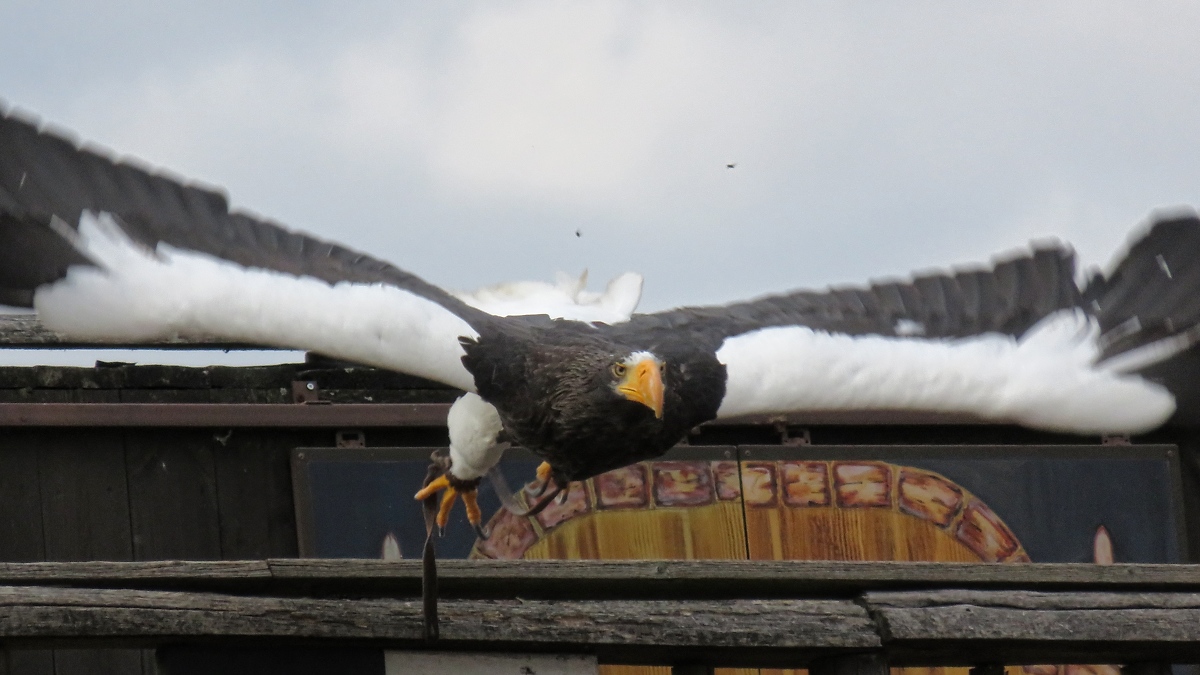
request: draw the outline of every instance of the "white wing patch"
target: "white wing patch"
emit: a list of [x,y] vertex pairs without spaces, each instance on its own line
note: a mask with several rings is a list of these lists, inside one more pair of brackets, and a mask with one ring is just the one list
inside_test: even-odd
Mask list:
[[1046,318],[1019,340],[994,333],[955,341],[831,334],[802,327],[769,328],[727,339],[717,355],[728,371],[727,393],[717,416],[809,410],[894,409],[966,413],[1048,430],[1082,433],[1136,433],[1160,426],[1175,410],[1175,399],[1165,388],[1103,364],[1096,366],[1098,328],[1093,320],[1077,310],[1063,310]]
[[77,245],[101,267],[72,267],[64,279],[36,290],[34,303],[42,322],[52,330],[82,338],[102,340],[147,340],[177,337],[204,337],[316,351],[330,356],[420,376],[472,391],[474,380],[462,364],[459,336],[478,337],[468,323],[438,304],[397,287],[378,284],[327,283],[318,279],[244,267],[209,256],[164,246],[153,252],[132,242],[105,214],[97,218],[84,214]]
[[547,314],[552,318],[560,318],[588,322],[597,321],[612,324],[628,321],[640,301],[643,283],[642,275],[630,272],[621,275],[609,281],[604,292],[598,293],[586,290],[588,272],[584,271],[577,280],[561,273],[554,284],[532,281],[511,282],[483,288],[471,293],[454,293],[457,297],[473,307],[497,316]]

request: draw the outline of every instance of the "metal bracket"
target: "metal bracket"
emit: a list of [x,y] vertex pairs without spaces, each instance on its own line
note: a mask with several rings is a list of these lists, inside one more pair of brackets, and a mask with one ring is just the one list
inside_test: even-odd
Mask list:
[[1108,434],[1101,436],[1101,445],[1110,446],[1131,446],[1131,441],[1129,434]]
[[339,430],[335,435],[335,446],[338,448],[365,448],[366,444],[365,433],[360,430]]
[[291,386],[293,402],[299,404],[320,402],[320,387],[316,381],[293,381]]

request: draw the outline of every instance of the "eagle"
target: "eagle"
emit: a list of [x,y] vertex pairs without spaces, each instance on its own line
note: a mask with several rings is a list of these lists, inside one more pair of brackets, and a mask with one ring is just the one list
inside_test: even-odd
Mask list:
[[459,496],[474,526],[482,522],[475,491],[509,445],[523,446],[543,459],[537,478],[559,492],[572,482],[662,454],[702,423],[719,418],[831,409],[909,410],[960,413],[1037,429],[1083,434],[1147,432],[1176,416],[1186,422],[1199,418],[1195,343],[1200,339],[1200,222],[1193,211],[1161,212],[1137,233],[1123,259],[1108,272],[1081,277],[1069,246],[1046,242],[976,266],[851,287],[784,293],[732,304],[633,314],[641,278],[625,276],[600,299],[573,294],[569,308],[535,301],[500,310],[476,296],[455,295],[376,258],[231,208],[223,193],[79,143],[20,114],[0,109],[0,304],[35,308],[45,327],[76,338],[129,342],[191,336],[298,349],[435,380],[464,391],[448,413],[449,451],[417,498],[442,497],[436,520],[442,527]]

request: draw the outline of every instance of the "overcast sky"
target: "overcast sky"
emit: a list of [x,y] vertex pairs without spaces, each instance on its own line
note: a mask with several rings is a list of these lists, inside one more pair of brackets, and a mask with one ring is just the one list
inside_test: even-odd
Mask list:
[[378,255],[445,287],[461,288],[591,269],[593,288],[626,269],[647,277],[642,309],[728,301],[798,287],[824,287],[981,260],[1039,237],[1072,242],[1084,263],[1104,264],[1154,208],[1200,204],[1200,3],[1008,2],[1004,3],[894,2],[666,3],[600,2],[151,2],[102,3],[8,0],[0,4],[0,97],[88,140],[226,190],[235,205]]

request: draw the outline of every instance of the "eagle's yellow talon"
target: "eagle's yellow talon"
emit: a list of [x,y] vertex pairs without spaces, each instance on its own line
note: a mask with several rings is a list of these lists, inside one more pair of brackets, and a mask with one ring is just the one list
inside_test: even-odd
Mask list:
[[436,521],[439,528],[443,530],[447,525],[451,509],[457,499],[458,493],[453,487],[448,486],[443,497]]
[[461,494],[469,523],[485,539],[486,534],[482,527],[482,514],[477,499],[477,493],[472,482],[459,482],[457,489],[448,475],[442,475],[435,479],[415,494],[415,499],[421,501],[431,498],[439,492],[444,490],[436,517],[436,524],[440,532],[445,532],[454,503]]
[[469,522],[474,528],[479,529],[481,525],[482,517],[480,509],[477,500],[477,493],[474,491],[463,491],[461,495]]
[[419,501],[429,497],[441,490],[450,488],[449,479],[444,475],[438,477],[416,493],[414,498]]

